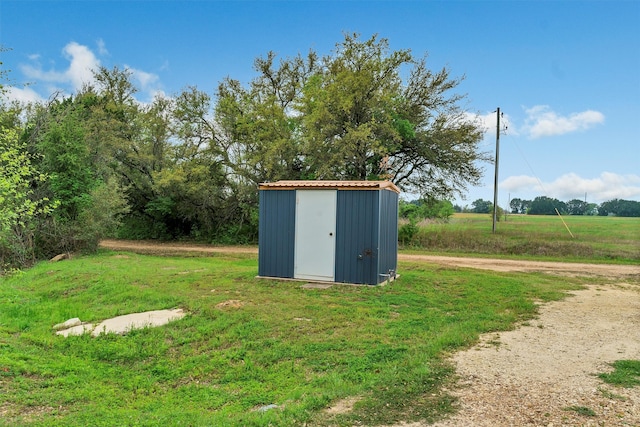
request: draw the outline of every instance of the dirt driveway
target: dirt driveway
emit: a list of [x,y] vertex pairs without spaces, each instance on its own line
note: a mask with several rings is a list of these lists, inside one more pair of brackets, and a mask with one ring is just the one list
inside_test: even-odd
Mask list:
[[[506,272],[515,271],[532,272],[536,271],[613,277],[628,276],[634,276],[640,279],[640,266],[601,264],[570,263],[482,258],[470,258],[442,256],[399,254],[399,260],[414,261],[422,261],[452,267],[473,268]],[[199,244],[167,243],[160,243],[152,241],[104,240],[99,244],[103,248],[153,254],[170,254],[183,252],[202,253],[237,253],[258,254],[257,248],[253,246],[215,246]]]
[[[460,387],[450,392],[459,397],[459,412],[451,418],[439,423],[434,427],[481,426],[640,426],[640,388],[624,389],[606,385],[595,374],[610,371],[610,363],[624,359],[640,359],[640,266],[607,265],[430,256],[401,254],[399,260],[422,261],[446,266],[485,269],[499,271],[539,271],[562,275],[577,275],[597,277],[598,285],[590,285],[583,290],[572,292],[568,299],[541,305],[539,317],[513,331],[488,334],[482,337],[480,344],[466,351],[456,353],[451,357],[460,377]],[[244,247],[222,247],[105,240],[100,245],[106,248],[147,253],[175,253],[183,251],[208,253],[219,252],[257,253],[257,249]],[[393,427],[423,427],[421,423],[402,423]]]

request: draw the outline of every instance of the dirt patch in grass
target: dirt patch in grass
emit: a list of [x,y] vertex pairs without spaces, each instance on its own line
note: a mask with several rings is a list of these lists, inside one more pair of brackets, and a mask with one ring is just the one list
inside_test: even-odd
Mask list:
[[245,303],[239,300],[229,300],[216,304],[216,308],[222,309],[227,308],[239,308],[243,306],[244,304]]
[[344,414],[352,411],[355,404],[363,398],[360,397],[351,397],[335,402],[332,406],[326,409],[325,412],[330,415]]
[[[49,406],[28,406],[8,405],[0,406],[0,419],[19,416],[19,419],[24,422],[32,422],[44,414],[48,414],[52,413],[57,409]],[[56,411],[61,411],[63,407],[59,407]]]

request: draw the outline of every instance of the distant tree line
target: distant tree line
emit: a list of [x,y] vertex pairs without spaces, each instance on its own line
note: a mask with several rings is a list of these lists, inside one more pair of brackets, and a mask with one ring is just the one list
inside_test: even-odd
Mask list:
[[[510,213],[515,214],[544,215],[556,215],[556,210],[563,215],[586,215],[632,217],[640,217],[640,202],[638,201],[615,199],[598,204],[590,203],[577,199],[564,202],[557,199],[544,196],[540,196],[531,201],[515,198],[510,201]],[[477,199],[472,203],[470,208],[462,208],[455,206],[456,211],[463,211],[477,213],[489,213],[493,211],[493,203],[487,200]]]
[[[390,51],[388,41],[374,36],[366,41],[348,33],[331,54],[321,57],[315,52],[277,61],[273,52],[255,60],[256,77],[246,85],[230,77],[223,80],[213,95],[189,86],[173,97],[157,97],[146,105],[135,99],[137,90],[127,69],[101,68],[95,72],[94,81],[73,94],[53,96],[47,103],[13,104],[0,97],[0,271],[64,252],[95,249],[103,236],[144,239],[197,239],[210,242],[237,243],[256,242],[258,226],[258,183],[287,179],[389,179],[403,189],[435,199],[463,193],[469,185],[476,185],[483,174],[478,162],[491,159],[479,150],[484,128],[461,107],[467,101],[455,91],[461,80],[445,69],[430,71],[424,58],[415,58],[409,50]],[[9,81],[5,71],[0,71],[0,93]]]

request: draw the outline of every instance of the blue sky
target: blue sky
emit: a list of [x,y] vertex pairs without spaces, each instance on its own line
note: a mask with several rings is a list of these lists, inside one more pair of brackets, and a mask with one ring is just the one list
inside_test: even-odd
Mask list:
[[[140,90],[137,98],[144,103],[157,94],[173,95],[192,85],[213,95],[219,82],[227,75],[246,83],[254,77],[253,59],[272,51],[285,58],[313,49],[321,54],[330,54],[345,32],[359,32],[364,39],[376,34],[389,40],[392,49],[410,49],[417,58],[427,54],[430,69],[449,68],[453,76],[466,76],[457,91],[468,95],[464,108],[483,117],[488,130],[481,149],[495,154],[495,109],[500,106],[507,129],[500,139],[499,204],[506,207],[510,198],[532,199],[537,196],[554,197],[564,201],[578,199],[598,203],[616,198],[640,201],[640,1],[578,1],[470,1],[59,1],[1,0],[0,5],[0,45],[12,50],[0,54],[14,87],[8,95],[14,99],[45,100],[55,91],[72,93],[91,78],[91,69],[99,65],[129,67]],[[485,177],[481,186],[470,188],[461,205],[469,205],[477,199],[493,200],[494,166],[484,163]]]

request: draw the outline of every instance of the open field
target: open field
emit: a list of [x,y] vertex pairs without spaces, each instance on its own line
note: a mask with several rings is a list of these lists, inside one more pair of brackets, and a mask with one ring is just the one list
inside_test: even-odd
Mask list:
[[430,222],[423,222],[413,241],[405,247],[436,252],[443,252],[461,254],[516,256],[540,259],[556,259],[580,261],[612,262],[636,264],[640,264],[640,218],[585,216],[559,216],[508,215],[506,221],[504,217],[497,223],[496,234],[492,234],[492,217],[487,214],[455,214],[448,223]]
[[[162,257],[102,251],[99,255],[52,264],[43,262],[21,275],[0,279],[0,425],[122,425],[123,420],[132,425],[328,425],[375,424],[438,418],[451,411],[454,399],[442,389],[452,380],[453,371],[445,356],[451,352],[474,344],[481,333],[509,329],[517,322],[532,318],[538,310],[534,302],[561,299],[567,289],[577,289],[585,279],[560,280],[550,275],[451,270],[415,262],[402,262],[402,281],[383,287],[334,286],[328,289],[302,289],[299,283],[255,280],[257,266],[253,255],[238,254],[207,257]],[[190,315],[163,328],[134,331],[125,336],[71,337],[66,339],[54,334],[52,326],[74,316],[91,322],[128,313],[180,306]],[[342,415],[324,412],[330,405],[351,397],[360,398],[353,411]]]

